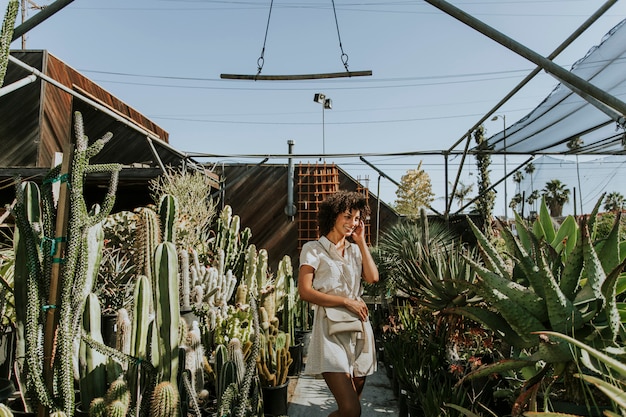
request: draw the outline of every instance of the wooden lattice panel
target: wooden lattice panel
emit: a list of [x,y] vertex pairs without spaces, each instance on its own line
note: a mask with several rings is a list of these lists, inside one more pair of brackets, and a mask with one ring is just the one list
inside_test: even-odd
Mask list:
[[308,241],[320,238],[317,224],[317,216],[320,203],[325,200],[327,196],[336,192],[339,190],[339,173],[337,168],[334,164],[330,165],[325,164],[321,165],[299,164],[297,171],[297,180],[298,202],[297,206],[298,220],[298,249],[301,249],[304,243]]

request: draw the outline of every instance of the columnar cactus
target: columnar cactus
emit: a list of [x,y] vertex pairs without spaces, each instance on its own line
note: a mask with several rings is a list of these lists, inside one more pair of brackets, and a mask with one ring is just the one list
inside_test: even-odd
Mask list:
[[167,242],[175,243],[176,235],[176,219],[178,211],[178,203],[176,197],[166,194],[161,197],[159,205],[159,213],[162,237],[162,241]]
[[161,242],[160,223],[159,218],[156,212],[150,208],[143,207],[138,210],[137,229],[137,237],[135,243],[137,247],[136,253],[137,257],[136,261],[138,266],[138,272],[152,279],[153,275],[152,266],[152,259],[157,245]]
[[169,381],[177,389],[177,384],[179,345],[179,324],[180,318],[178,272],[178,258],[176,249],[173,243],[165,242],[158,245],[155,255],[154,262],[155,277],[157,281],[154,294],[155,298],[155,319],[157,338],[156,354],[152,355],[153,366],[159,371],[159,381]]
[[187,349],[186,353],[185,366],[190,372],[190,378],[192,387],[197,394],[201,392],[204,388],[204,372],[203,368],[204,362],[204,349],[202,345],[201,334],[197,320],[192,323],[192,328],[187,332],[186,343]]
[[[91,403],[93,399],[104,396],[107,389],[107,376],[106,372],[107,362],[107,357],[81,340],[79,355],[80,369],[80,379],[81,401],[86,407]],[[86,334],[95,341],[104,344],[101,329],[101,311],[99,301],[96,295],[91,292],[87,299],[83,315],[83,328]]]
[[180,285],[181,291],[181,309],[183,312],[191,310],[191,289],[192,285],[191,278],[191,271],[189,255],[189,251],[183,248],[180,251],[179,257],[180,255],[181,279]]
[[[27,302],[17,308],[26,308],[25,316],[26,363],[24,369],[29,379],[32,390],[30,397],[44,407],[61,410],[71,415],[74,411],[73,343],[78,334],[79,324],[87,296],[89,261],[89,248],[98,246],[86,240],[100,238],[89,234],[90,228],[104,220],[113,207],[117,185],[118,173],[121,168],[120,164],[89,165],[89,160],[98,153],[111,137],[110,133],[88,147],[88,140],[84,133],[82,115],[76,111],[75,116],[76,145],[67,175],[60,175],[60,167],[53,168],[43,181],[42,190],[43,223],[41,240],[30,222],[21,185],[16,190],[17,203],[14,210],[17,225],[26,245],[26,250],[20,253],[27,258],[16,258],[16,263],[22,263],[28,266],[28,272],[25,282],[16,282],[16,288],[26,284]],[[83,182],[87,173],[110,172],[109,188],[99,212],[89,214],[83,195]],[[52,183],[65,180],[69,199],[68,218],[57,221],[52,192]],[[44,364],[41,359],[40,332],[42,320],[46,321],[46,334],[43,339],[45,352],[52,352],[52,361]],[[68,225],[56,231],[66,230],[66,236],[58,236],[54,229],[57,224]],[[59,285],[51,283],[53,269],[59,272]],[[40,263],[37,247],[44,247]],[[48,376],[45,383],[42,373],[43,368]],[[40,313],[45,306],[46,317]],[[46,300],[55,300],[52,304]],[[54,287],[55,294],[50,293]]]
[[15,25],[17,14],[19,10],[19,0],[9,0],[0,35],[0,87],[3,85],[9,60],[10,48]]
[[[152,298],[152,293],[150,281],[145,275],[139,275],[135,285],[134,295],[133,312],[130,339],[130,355],[138,361],[145,362],[148,360],[148,351],[149,329],[152,318],[150,313]],[[131,362],[129,366],[128,377],[129,388],[132,395],[132,404],[136,405],[140,393],[142,388],[142,381],[146,378],[140,378],[140,365]]]

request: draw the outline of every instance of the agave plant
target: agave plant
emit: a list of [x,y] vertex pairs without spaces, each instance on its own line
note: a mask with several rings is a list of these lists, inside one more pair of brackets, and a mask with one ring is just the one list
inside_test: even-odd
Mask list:
[[[398,223],[381,237],[376,253],[380,270],[385,272],[393,282],[396,288],[412,297],[419,303],[434,311],[438,311],[454,305],[465,305],[469,292],[466,286],[460,286],[459,281],[468,283],[473,280],[474,272],[462,255],[466,252],[459,239],[447,226],[441,223],[429,223],[423,210],[419,222]],[[470,253],[469,258],[473,257]]]
[[[579,349],[578,360],[588,369],[595,371],[596,375],[576,374],[575,376],[580,378],[586,382],[595,386],[612,401],[622,414],[618,414],[610,411],[605,411],[605,415],[609,417],[618,417],[626,414],[626,393],[625,388],[626,368],[626,364],[612,356],[598,350],[579,340],[559,333],[551,332],[542,332],[542,334],[553,338],[560,339]],[[527,412],[525,416],[549,416],[553,414],[546,412]]]
[[[516,265],[511,269],[483,233],[470,222],[479,244],[483,260],[482,265],[468,258],[467,262],[475,268],[478,278],[471,288],[483,299],[483,303],[449,308],[445,312],[463,315],[482,323],[499,334],[513,349],[513,358],[480,368],[472,377],[521,369],[534,370],[527,381],[527,389],[538,385],[544,375],[563,376],[566,381],[575,357],[568,344],[561,340],[553,340],[537,332],[555,331],[582,341],[597,349],[616,346],[623,330],[616,301],[617,283],[625,264],[620,248],[617,231],[618,222],[607,238],[598,242],[593,241],[593,226],[601,198],[589,219],[583,218],[577,225],[573,218],[566,220],[558,231],[549,216],[545,201],[541,204],[540,215],[530,229],[518,218],[516,223],[518,236],[507,226],[503,226],[502,235],[507,244],[508,250]],[[569,394],[576,400],[582,393],[576,389],[577,384],[568,384]]]

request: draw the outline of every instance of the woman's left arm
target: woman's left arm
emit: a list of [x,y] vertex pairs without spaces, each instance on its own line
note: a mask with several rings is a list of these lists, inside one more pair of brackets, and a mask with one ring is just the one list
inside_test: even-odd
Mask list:
[[362,265],[363,269],[362,274],[363,279],[368,283],[375,283],[379,281],[379,273],[376,265],[373,259],[365,238],[365,229],[363,221],[361,221],[358,227],[353,231],[352,238],[359,248],[362,256]]

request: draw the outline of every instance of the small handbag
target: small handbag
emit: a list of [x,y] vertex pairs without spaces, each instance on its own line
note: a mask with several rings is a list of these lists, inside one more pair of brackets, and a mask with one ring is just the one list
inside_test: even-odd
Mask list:
[[328,331],[329,335],[333,335],[344,332],[363,332],[363,323],[359,316],[344,307],[325,307],[326,316],[328,320]]
[[[324,307],[326,314],[328,326],[328,331],[329,335],[334,335],[338,333],[349,332],[363,332],[364,328],[360,316],[344,307]],[[348,285],[348,282],[343,273],[343,268],[341,268],[341,279],[345,281]],[[325,252],[332,258],[324,246],[318,240],[318,242]]]

